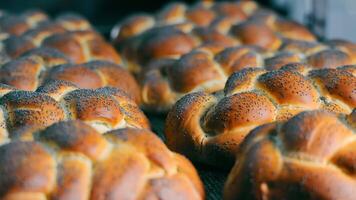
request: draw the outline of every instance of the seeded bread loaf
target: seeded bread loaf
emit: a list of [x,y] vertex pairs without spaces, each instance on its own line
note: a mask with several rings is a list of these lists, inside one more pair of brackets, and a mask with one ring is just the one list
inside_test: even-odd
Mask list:
[[228,200],[237,199],[262,199],[266,200],[279,199],[288,199],[293,200],[302,199],[309,200],[313,199],[326,200],[339,200],[337,199],[350,200],[355,199],[356,180],[354,175],[356,163],[356,122],[355,117],[356,109],[349,117],[335,115],[324,111],[315,111],[303,112],[283,123],[273,123],[264,125],[255,129],[249,134],[241,145],[236,156],[237,160],[228,177],[224,191],[224,199]]
[[122,56],[126,67],[135,74],[142,89],[142,107],[149,112],[167,113],[174,103],[183,96],[191,92],[201,91],[206,92],[215,92],[222,89],[227,79],[233,72],[250,67],[264,67],[268,70],[278,69],[283,66],[290,63],[307,64],[314,68],[335,68],[340,66],[356,64],[356,56],[353,43],[342,40],[332,40],[322,43],[305,27],[293,21],[285,19],[272,11],[262,7],[251,1],[242,1],[240,2],[201,2],[191,6],[180,3],[171,4],[165,7],[155,15],[140,14],[131,16],[117,25],[112,32],[113,43],[116,45]]
[[126,70],[122,66],[106,60],[94,59],[91,61],[78,64],[73,63],[70,58],[58,50],[51,48],[40,47],[35,49],[30,50],[23,55],[5,64],[0,67],[0,83],[10,85],[18,89],[30,91],[34,91],[42,85],[51,80],[62,80],[70,82],[83,89],[95,89],[107,86],[117,88],[124,91],[138,103],[140,102],[140,89],[134,77]]
[[213,94],[197,92],[186,95],[177,102],[167,116],[165,131],[168,146],[173,150],[181,153],[194,160],[229,169],[235,160],[236,150],[252,129],[266,123],[286,120],[299,113],[308,110],[321,109],[339,113],[349,114],[356,106],[356,87],[355,66],[347,66],[336,69],[325,69],[313,70],[302,65],[288,65],[278,70],[270,71],[259,68],[244,69],[231,75],[226,83],[224,91]]
[[95,200],[114,199],[182,199],[197,200],[204,199],[204,189],[195,169],[189,161],[181,155],[171,152],[157,136],[147,130],[128,128],[110,131],[102,134],[85,123],[78,121],[57,122],[43,131],[36,132],[33,140],[14,140],[0,146],[0,161],[2,165],[0,169],[0,199],[49,199],[82,200],[91,199]]
[[107,87],[94,90],[92,89],[79,89],[74,85],[68,82],[62,81],[52,81],[40,87],[35,92],[18,90],[2,84],[1,89],[0,108],[1,106],[0,120],[1,118],[0,141],[5,142],[10,139],[17,138],[30,138],[33,136],[28,134],[35,130],[42,129],[56,122],[65,120],[78,119],[83,121],[95,128],[100,132],[126,127],[132,127],[145,129],[149,129],[149,123],[146,117],[133,100],[122,91],[115,88],[111,88]]

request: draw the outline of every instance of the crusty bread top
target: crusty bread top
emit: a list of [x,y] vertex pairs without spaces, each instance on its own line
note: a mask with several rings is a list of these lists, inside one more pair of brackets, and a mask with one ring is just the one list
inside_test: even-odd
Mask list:
[[356,187],[356,181],[354,176],[356,134],[354,114],[356,110],[346,118],[343,114],[339,117],[334,114],[318,110],[320,111],[309,111],[303,112],[285,122],[267,124],[254,129],[245,139],[241,145],[236,156],[236,163],[230,173],[224,189],[224,199],[310,199],[341,199],[350,200],[355,198],[353,192]]
[[40,132],[36,132],[33,140],[28,141],[14,140],[0,146],[0,161],[3,165],[0,169],[0,199],[22,199],[27,198],[40,199],[44,198],[53,199],[75,199],[79,200],[90,199],[104,199],[108,198],[119,199],[123,198],[132,199],[150,198],[165,199],[204,199],[204,191],[203,186],[196,171],[191,163],[181,155],[171,152],[157,136],[147,130],[128,128],[110,131],[102,134],[82,121],[77,120],[56,123]]
[[2,85],[0,102],[1,108],[1,133],[3,140],[20,137],[31,137],[27,135],[29,130],[41,129],[59,121],[74,119],[79,119],[95,127],[98,131],[103,132],[117,128],[126,127],[149,128],[149,122],[143,113],[132,99],[124,92],[115,88],[111,88],[107,87],[94,90],[92,89],[79,89],[74,85],[68,82],[56,80],[49,82],[38,88],[36,92],[16,90],[6,85]]
[[196,92],[183,96],[173,107],[167,116],[165,132],[168,146],[174,150],[182,153],[192,159],[221,167],[230,167],[234,159],[234,153],[249,131],[256,127],[266,123],[286,120],[303,111],[318,109],[328,110],[332,112],[349,114],[356,106],[356,78],[354,74],[355,66],[348,66],[335,69],[312,69],[302,64],[289,64],[278,70],[268,71],[261,68],[249,68],[233,73],[226,82],[224,91],[213,94],[202,92]]

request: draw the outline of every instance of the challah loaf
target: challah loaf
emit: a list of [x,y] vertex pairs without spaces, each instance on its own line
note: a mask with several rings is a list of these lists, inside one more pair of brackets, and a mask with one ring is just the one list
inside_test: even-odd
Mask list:
[[93,29],[87,20],[75,14],[65,14],[61,15],[54,20],[49,19],[46,14],[39,11],[34,11],[32,12],[27,12],[21,15],[14,15],[6,14],[0,17],[0,40],[2,44],[0,50],[2,60],[7,60],[15,58],[27,51],[36,47],[42,46],[55,48],[65,54],[75,62],[78,63],[86,62],[99,59],[100,60],[107,60],[116,63],[121,63],[121,58],[113,48],[97,33]]
[[87,89],[94,89],[107,86],[119,88],[132,97],[136,102],[140,102],[140,90],[138,85],[132,75],[120,66],[111,62],[98,60],[79,64],[73,64],[69,58],[59,51],[54,49],[41,47],[28,51],[22,56],[7,63],[0,67],[0,82],[22,90],[34,91],[45,82],[51,80],[63,80],[68,81],[76,85],[77,87]]
[[3,142],[8,139],[17,138],[27,138],[30,131],[44,128],[56,122],[65,120],[78,119],[83,121],[89,124],[100,132],[105,132],[113,129],[125,127],[149,128],[149,122],[137,105],[122,91],[115,88],[109,88],[107,87],[94,90],[90,89],[79,89],[74,85],[68,82],[62,81],[52,81],[38,88],[36,92],[16,90],[5,85],[1,85],[1,90],[0,106],[1,110],[0,117],[1,122],[0,133]]
[[239,44],[254,45],[269,51],[274,51],[278,49],[285,39],[296,40],[300,40],[312,42],[316,41],[315,36],[307,29],[298,23],[283,19],[273,12],[260,7],[252,1],[247,2],[221,2],[211,3],[201,2],[190,7],[181,3],[172,4],[167,6],[155,16],[140,14],[142,15],[131,16],[116,26],[112,32],[112,39],[125,58],[129,69],[134,72],[138,73],[148,66],[150,62],[160,58],[177,58],[186,53],[190,52],[193,47],[219,44],[225,47]]
[[226,83],[224,91],[213,94],[197,92],[186,95],[177,102],[167,116],[165,131],[168,146],[173,150],[184,154],[193,160],[228,169],[233,163],[236,150],[250,130],[262,124],[287,119],[303,111],[317,109],[322,109],[340,113],[351,113],[352,109],[356,107],[356,87],[355,66],[347,66],[336,69],[323,69],[313,70],[301,64],[290,64],[278,70],[269,71],[259,68],[252,68],[244,69],[231,75]]
[[41,11],[37,10],[33,10],[31,11],[27,11],[19,15],[15,15],[4,12],[0,17],[0,34],[2,35],[1,39],[9,35],[15,35],[19,36],[29,30],[49,20],[49,18],[46,14]]
[[187,93],[197,91],[214,92],[222,89],[228,77],[234,72],[249,67],[264,67],[268,70],[274,70],[290,63],[305,63],[315,68],[335,68],[339,66],[356,64],[356,58],[352,43],[347,41],[333,40],[322,43],[318,42],[313,34],[303,26],[295,22],[282,18],[272,11],[260,7],[252,1],[247,2],[201,2],[190,7],[181,3],[170,4],[154,16],[145,14],[132,16],[120,23],[113,30],[112,35],[114,43],[118,48],[129,71],[134,72],[142,88],[143,109],[152,112],[167,112],[176,101]]
[[67,199],[80,200],[91,199],[95,200],[112,199],[186,199],[193,200],[204,199],[204,189],[195,169],[187,159],[180,155],[169,151],[160,139],[148,130],[127,128],[107,132],[103,135],[88,125],[80,121],[68,121],[54,124],[42,131],[35,133],[32,141],[15,140],[0,146],[0,161],[2,165],[0,169],[0,199]]
[[[186,54],[182,55],[179,59],[167,58],[157,59],[151,62],[141,74],[138,78],[142,89],[143,108],[152,112],[167,112],[176,101],[184,95],[193,92],[201,91],[208,92],[214,92],[223,89],[225,83],[228,77],[234,72],[246,68],[254,68],[264,66],[266,70],[273,70],[278,69],[287,64],[292,63],[300,65],[308,65],[302,63],[309,63],[310,67],[317,68],[335,68],[338,66],[349,65],[353,63],[353,58],[341,50],[324,47],[320,43],[317,47],[310,43],[289,42],[284,45],[282,50],[272,54],[258,47],[252,46],[241,46],[224,48],[215,54],[206,47],[200,47]],[[302,53],[305,49],[305,54]]]
[[325,111],[315,111],[303,112],[283,123],[273,123],[264,125],[255,129],[249,134],[241,145],[236,156],[237,160],[228,177],[224,191],[224,199],[228,200],[237,199],[263,200],[282,199],[296,200],[302,199],[309,200],[313,199],[324,200],[355,200],[356,180],[354,175],[356,163],[356,128],[355,111],[347,119],[343,116],[338,117]]

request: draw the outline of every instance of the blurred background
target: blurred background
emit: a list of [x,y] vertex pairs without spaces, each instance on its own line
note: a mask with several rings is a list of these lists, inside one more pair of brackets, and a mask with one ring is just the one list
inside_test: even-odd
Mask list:
[[[139,12],[144,12],[148,13],[153,12],[172,1],[168,0],[155,0],[151,1],[147,0],[0,0],[0,8],[12,12],[19,12],[30,9],[39,8],[45,11],[49,14],[53,16],[66,12],[76,12],[86,17],[100,31],[107,36],[112,26],[125,17],[131,14]],[[277,11],[282,15],[287,16],[301,23],[306,25],[321,38],[343,38],[356,42],[356,0],[256,0],[261,4]],[[197,2],[193,0],[185,0],[182,2],[191,3]]]

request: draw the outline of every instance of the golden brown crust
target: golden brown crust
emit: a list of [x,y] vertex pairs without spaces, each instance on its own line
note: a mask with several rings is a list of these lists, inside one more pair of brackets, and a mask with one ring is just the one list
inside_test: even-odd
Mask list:
[[38,87],[39,83],[38,79],[40,73],[42,69],[42,66],[31,59],[24,58],[22,59],[18,59],[8,63],[4,65],[0,68],[0,82],[4,84],[10,85],[17,88],[25,90],[33,90]]
[[15,58],[27,51],[36,47],[49,47],[56,48],[76,62],[85,62],[93,60],[108,60],[117,63],[121,63],[121,59],[113,47],[103,40],[104,39],[95,32],[87,20],[82,17],[75,14],[66,14],[58,16],[55,20],[48,19],[46,15],[37,11],[28,12],[18,16],[12,15],[4,17],[0,17],[0,27],[3,27],[5,32],[9,33],[5,34],[2,42],[4,45],[3,52],[11,58]]
[[279,70],[269,71],[259,68],[247,68],[233,74],[228,79],[225,86],[224,95],[219,94],[195,93],[189,94],[183,97],[177,102],[169,113],[166,122],[165,133],[168,146],[174,150],[188,156],[190,159],[224,168],[229,168],[233,162],[235,153],[240,144],[253,128],[266,123],[282,120],[287,120],[304,110],[323,109],[339,113],[351,113],[355,106],[353,100],[355,89],[355,76],[343,68],[333,69],[313,70],[302,64],[294,64],[281,67]]
[[[227,79],[228,76],[235,72],[248,68],[264,67],[265,70],[271,71],[281,69],[285,71],[291,70],[306,76],[312,68],[334,68],[338,67],[354,75],[354,67],[351,65],[343,65],[350,63],[344,60],[342,56],[347,56],[347,54],[341,51],[332,49],[324,49],[325,47],[316,43],[304,42],[291,42],[286,44],[282,51],[273,53],[266,51],[259,47],[245,45],[234,47],[227,47],[221,43],[208,43],[195,49],[188,53],[183,55],[178,59],[166,58],[158,59],[151,61],[141,73],[139,77],[140,83],[143,89],[142,94],[144,107],[154,112],[166,112],[172,105],[176,101],[185,94],[196,91],[213,92],[223,89],[223,85]],[[325,65],[318,66],[306,63],[312,59],[325,64]],[[330,103],[330,110],[342,110],[342,108]],[[303,55],[303,50],[310,56]],[[161,64],[166,62],[168,59],[170,64]],[[291,113],[284,113],[289,116]],[[200,30],[205,30],[201,27]]]
[[327,44],[333,47],[345,52],[351,56],[353,60],[353,62],[355,62],[356,56],[356,44],[346,40],[339,39],[335,39],[327,42]]
[[42,131],[36,133],[35,141],[13,141],[0,147],[0,161],[5,164],[0,170],[0,198],[20,198],[22,194],[31,197],[36,195],[53,199],[61,198],[72,199],[104,199],[108,196],[115,199],[120,198],[140,199],[150,197],[162,199],[204,199],[204,191],[203,186],[196,171],[189,161],[181,156],[170,151],[159,138],[149,131],[134,129],[121,129],[108,132],[103,135],[81,121],[68,121],[55,124]]
[[226,47],[233,46],[237,44],[237,41],[233,38],[229,36],[223,34],[216,30],[209,28],[197,28],[193,30],[193,31],[196,37],[197,37],[201,40],[203,44],[210,43],[218,43],[222,44]]
[[333,98],[340,99],[352,107],[356,107],[356,77],[352,74],[347,71],[343,70],[331,69],[323,69],[317,70],[311,72],[309,76],[322,85],[322,89],[326,94],[324,96],[329,95]]
[[268,70],[273,70],[278,69],[287,64],[292,63],[297,63],[302,62],[301,56],[295,53],[287,52],[278,52],[273,56],[265,59],[265,65]]
[[15,58],[19,56],[25,52],[31,49],[35,48],[35,46],[33,43],[26,39],[22,37],[15,36],[11,36],[9,37],[3,41],[2,42],[4,46],[4,50],[3,50],[7,56],[8,55],[11,58]]
[[190,52],[195,45],[193,38],[187,34],[186,34],[179,30],[172,27],[163,27],[159,28],[153,29],[147,32],[140,36],[142,38],[137,50],[140,62],[146,63],[150,60],[159,58],[173,56],[178,56]]
[[[314,34],[301,24],[281,17],[273,11],[259,6],[255,3],[250,1],[241,2],[200,2],[190,6],[183,3],[173,3],[166,6],[155,15],[137,15],[129,18],[122,23],[122,27],[128,27],[127,37],[120,39],[120,31],[116,31],[113,37],[113,41],[120,40],[117,46],[123,55],[127,65],[127,69],[136,75],[142,89],[143,108],[151,112],[167,112],[174,102],[187,93],[196,91],[213,92],[223,89],[223,84],[232,73],[246,68],[262,67],[268,70],[277,70],[288,64],[304,65],[308,64],[315,68],[334,68],[345,65],[354,64],[353,43],[345,41],[332,41],[324,43],[319,42]],[[296,71],[306,75],[309,70],[302,67],[296,67]],[[341,109],[334,105],[330,105],[330,109]],[[167,62],[168,59],[171,64],[158,64]],[[124,29],[121,34],[126,34]],[[287,112],[283,115],[292,114]]]
[[263,66],[262,55],[263,50],[257,47],[251,46],[242,46],[240,47],[235,47],[227,48],[215,55],[215,59],[221,66],[227,74],[232,74],[233,72],[238,71],[244,68],[251,68]]
[[186,5],[183,3],[178,2],[174,2],[164,6],[162,10],[158,12],[157,17],[157,18],[160,23],[169,24],[177,24],[183,21],[184,16],[186,9]]
[[281,39],[277,38],[279,37],[273,32],[274,31],[264,24],[251,21],[249,22],[250,21],[233,26],[232,29],[232,34],[242,41],[244,44],[251,45],[255,45],[263,48],[269,50],[277,50],[280,46],[282,42],[281,43]]
[[[167,75],[174,90],[178,92],[184,93],[188,92],[212,79],[220,79],[224,80],[224,75],[221,75],[219,71],[216,67],[214,62],[209,58],[209,55],[203,52],[192,52],[186,55],[185,55],[174,65],[167,70]],[[204,74],[200,73],[204,70]]]
[[0,82],[6,84],[13,86],[19,89],[33,91],[46,82],[50,80],[61,80],[68,81],[76,85],[77,87],[87,89],[94,89],[107,86],[119,88],[129,95],[138,103],[140,102],[140,90],[138,85],[132,75],[121,67],[121,66],[108,61],[99,61],[101,60],[92,61],[80,64],[72,64],[69,58],[59,51],[55,49],[40,47],[27,52],[17,59],[9,62],[0,68]]
[[307,78],[303,77],[303,75],[297,72],[290,71],[286,70],[278,70],[269,72],[262,75],[258,78],[258,82],[263,89],[280,105],[304,105],[310,109],[314,109],[317,107],[318,101],[319,96],[317,90],[312,86]]
[[122,22],[116,25],[113,29],[111,33],[111,37],[115,40],[114,41],[115,44],[120,42],[131,37],[139,34],[147,30],[153,26],[154,22],[154,18],[148,15],[140,14],[142,15],[135,15],[130,17],[126,19]]
[[23,91],[14,91],[6,94],[0,99],[0,103],[4,108],[3,112],[5,112],[6,128],[10,131],[15,130],[24,126],[40,126],[45,127],[55,122],[63,120],[66,118],[65,113],[59,104],[55,100],[48,96],[44,94],[40,93],[29,92]]
[[301,113],[284,123],[276,123],[264,125],[253,130],[247,137],[240,147],[236,156],[237,160],[234,167],[230,173],[224,189],[224,199],[348,199],[352,200],[354,196],[352,192],[356,187],[356,182],[353,177],[355,160],[355,136],[356,130],[344,123],[344,116],[338,118],[336,115],[323,111],[311,111]]
[[202,6],[195,6],[197,7],[190,8],[186,13],[186,18],[195,23],[196,25],[201,26],[207,26],[213,21],[215,17],[215,13],[211,10]]
[[281,46],[279,50],[281,51],[285,51],[293,53],[301,54],[307,56],[317,53],[323,50],[327,49],[327,46],[317,42],[300,41],[294,40],[285,40]]
[[246,13],[243,10],[240,4],[232,2],[218,2],[211,8],[218,13],[216,14],[221,16],[229,18],[231,20],[236,23],[245,20],[247,17]]
[[328,50],[324,50],[308,57],[307,59],[309,64],[316,68],[334,68],[340,66],[352,64],[352,60],[350,56],[342,51],[329,49]]
[[[96,49],[93,53],[91,48],[96,47],[101,47],[96,44],[96,46],[92,46],[94,41],[99,43],[104,42],[97,34],[93,32],[85,31],[87,32],[68,32],[61,34],[56,34],[46,38],[43,42],[43,46],[57,49],[63,53],[71,58],[74,62],[79,63],[89,61],[96,58],[100,58],[100,56],[95,56],[95,52],[103,51],[107,50],[104,48],[112,48],[106,45],[102,48]],[[116,63],[120,62],[119,56],[115,54],[113,58],[111,54],[108,54],[106,60],[112,61]],[[89,48],[87,51],[89,51],[89,55],[85,54],[85,50],[82,48],[88,48],[84,46],[86,43]]]
[[0,126],[0,135],[3,130],[5,137],[14,138],[32,138],[27,134],[31,131],[41,129],[59,121],[70,119],[80,119],[91,125],[101,132],[120,127],[124,127],[149,128],[149,122],[143,113],[132,99],[124,92],[114,88],[103,88],[95,90],[81,89],[76,88],[73,84],[62,81],[52,81],[37,89],[37,92],[19,91],[7,86],[2,86],[0,101],[1,109]]
[[71,31],[88,30],[92,29],[92,28],[89,22],[83,17],[77,14],[71,13],[67,13],[61,15],[56,18],[56,22],[65,28],[66,30]]
[[306,41],[312,42],[316,41],[316,36],[315,36],[304,26],[294,21],[286,20],[276,20],[275,24],[274,25],[275,30],[279,33],[284,37],[288,39]]

